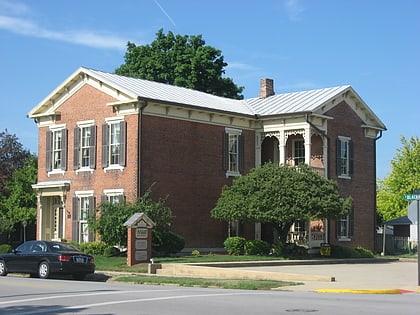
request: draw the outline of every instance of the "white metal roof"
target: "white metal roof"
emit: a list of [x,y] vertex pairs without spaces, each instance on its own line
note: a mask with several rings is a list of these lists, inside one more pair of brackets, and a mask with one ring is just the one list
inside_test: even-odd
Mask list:
[[322,114],[322,109],[324,105],[349,90],[372,119],[373,125],[380,129],[386,129],[384,124],[380,120],[349,85],[290,93],[279,94],[264,98],[253,98],[242,100],[229,99],[182,87],[114,74],[87,68],[81,67],[34,108],[27,116],[34,117],[45,115],[54,110],[51,104],[60,95],[64,93],[85,74],[124,93],[134,99],[139,98],[192,107],[203,110],[218,111],[232,114],[262,117],[266,116],[285,115],[304,112]]
[[237,100],[221,97],[198,91],[182,87],[141,79],[123,76],[90,69],[83,68],[87,74],[92,75],[100,80],[118,88],[120,90],[137,97],[156,100],[164,102],[182,104],[199,107],[212,110],[218,110],[222,111],[248,115],[254,115],[253,111],[247,106],[245,101],[241,100]]
[[321,89],[287,93],[275,95],[263,99],[259,98],[255,98],[247,99],[247,103],[251,106],[256,113],[261,116],[270,115],[289,114],[299,112],[311,112],[315,110],[320,106],[343,92],[351,86],[339,86],[337,87]]

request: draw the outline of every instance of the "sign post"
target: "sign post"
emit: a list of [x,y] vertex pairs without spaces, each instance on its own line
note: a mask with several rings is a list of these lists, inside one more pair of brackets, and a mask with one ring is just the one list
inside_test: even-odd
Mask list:
[[417,252],[418,258],[417,256],[418,262],[418,286],[420,286],[420,190],[418,189],[417,189],[413,191],[413,194],[406,194],[405,196],[405,200],[410,201],[416,201],[417,205]]

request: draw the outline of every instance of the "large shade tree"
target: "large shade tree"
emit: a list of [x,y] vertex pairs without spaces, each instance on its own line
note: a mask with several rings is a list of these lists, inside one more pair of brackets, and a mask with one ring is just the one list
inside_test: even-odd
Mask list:
[[383,221],[386,221],[407,215],[407,202],[404,198],[404,194],[411,194],[416,189],[420,189],[420,139],[417,137],[411,137],[409,138],[401,137],[401,147],[397,149],[395,157],[391,161],[391,172],[383,179],[378,181],[377,200],[377,211]]
[[221,195],[211,213],[212,217],[228,221],[271,223],[278,233],[281,241],[286,241],[288,231],[296,220],[306,220],[327,218],[332,219],[348,214],[352,206],[351,198],[344,199],[340,196],[336,182],[327,179],[315,173],[307,165],[301,165],[297,167],[268,163],[250,171],[247,175],[236,178],[230,186],[224,186]]
[[36,204],[37,200],[35,191],[31,186],[37,182],[37,158],[35,155],[31,155],[23,161],[23,166],[15,170],[9,179],[5,181],[3,194],[0,197],[0,233],[10,233],[18,223],[24,223],[31,224],[35,223],[36,217]]
[[125,63],[115,70],[116,74],[159,82],[188,88],[224,97],[239,99],[243,99],[242,91],[244,87],[238,87],[231,78],[223,77],[227,65],[220,50],[206,44],[201,35],[196,36],[180,35],[175,35],[169,31],[166,35],[161,28],[156,34],[156,38],[151,44],[138,46],[131,42],[128,42],[125,57]]
[[4,186],[6,181],[11,178],[15,170],[19,168],[24,166],[25,160],[31,155],[29,151],[23,148],[23,146],[15,134],[10,134],[6,128],[5,130],[0,132],[0,194],[4,194]]

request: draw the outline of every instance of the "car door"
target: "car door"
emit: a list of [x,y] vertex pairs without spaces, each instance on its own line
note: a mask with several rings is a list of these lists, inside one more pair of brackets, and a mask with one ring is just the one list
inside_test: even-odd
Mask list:
[[8,258],[6,264],[7,262],[7,268],[9,272],[28,272],[28,264],[27,262],[28,258],[27,258],[33,245],[32,241],[21,244],[13,252]]

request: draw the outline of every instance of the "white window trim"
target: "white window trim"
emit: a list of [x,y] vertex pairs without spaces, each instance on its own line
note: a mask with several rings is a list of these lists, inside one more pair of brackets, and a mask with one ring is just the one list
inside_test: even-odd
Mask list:
[[[117,117],[109,117],[105,118],[105,122],[109,125],[121,122],[122,121],[124,121],[124,117],[120,116],[115,116]],[[114,164],[112,164],[105,168],[104,169],[104,173],[107,173],[107,171],[114,170],[118,170],[122,172],[123,171],[125,167],[120,165]]]
[[[242,130],[240,129],[238,129],[226,127],[225,129],[225,133],[229,135],[235,135],[239,136],[242,135]],[[237,177],[241,176],[241,173],[239,171],[239,164],[238,167],[238,171],[233,171],[227,170],[225,176],[226,174],[226,178],[231,177]],[[225,153],[229,155],[229,152]],[[239,156],[239,151],[238,154]]]
[[[338,136],[338,138],[340,141],[347,142],[348,147],[351,140],[351,138],[350,137],[342,136]],[[344,179],[351,179],[351,176],[348,174],[341,174],[337,176],[339,177],[337,178]],[[350,157],[349,155],[347,158],[347,170],[349,173],[350,169]],[[349,147],[348,148],[348,152],[347,152],[350,156],[350,147]],[[341,148],[339,148],[340,150],[340,159],[341,157]]]
[[[351,236],[347,235],[348,236],[343,236],[337,235],[338,242],[339,241],[344,242],[348,242],[352,241]],[[351,224],[350,215],[346,215],[347,219],[346,221],[348,226],[347,225],[348,234],[350,234]],[[341,221],[340,218],[339,221]]]
[[[55,132],[66,129],[66,124],[59,124],[55,125],[49,126],[50,131]],[[59,169],[53,169],[47,173],[48,178],[49,177],[52,175],[60,175],[64,176],[66,171]],[[51,163],[53,160],[51,156],[51,158]],[[53,151],[50,153],[53,154]]]
[[[95,120],[89,120],[85,121],[81,121],[76,123],[78,128],[82,128],[94,126],[95,124]],[[94,169],[88,166],[83,166],[85,167],[80,167],[80,168],[76,170],[76,174],[87,172],[90,172],[92,175],[94,171]]]

